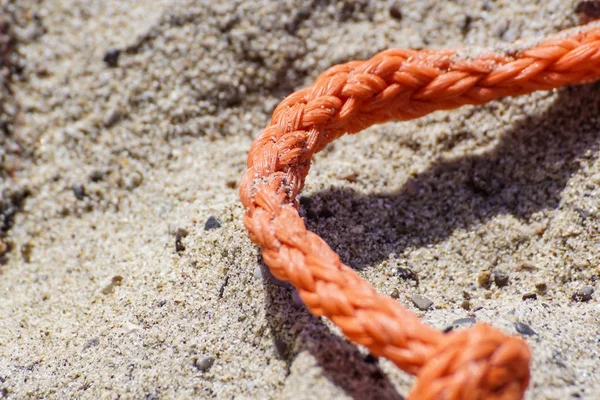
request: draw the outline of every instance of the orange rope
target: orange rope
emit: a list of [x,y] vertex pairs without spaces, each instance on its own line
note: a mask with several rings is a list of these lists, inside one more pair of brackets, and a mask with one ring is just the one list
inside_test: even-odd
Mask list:
[[375,124],[393,120],[408,120],[442,109],[452,109],[467,104],[482,104],[501,97],[552,89],[565,85],[589,82],[600,78],[600,24],[590,24],[586,28],[568,32],[513,55],[486,54],[470,58],[462,58],[453,50],[429,50],[419,51],[396,49],[384,51],[365,61],[354,61],[332,67],[317,78],[313,85],[295,92],[282,101],[274,112],[271,122],[258,137],[249,151],[248,168],[240,185],[240,198],[246,210],[244,222],[252,241],[260,246],[264,261],[277,278],[289,281],[297,288],[302,300],[313,314],[328,317],[353,341],[369,348],[372,353],[389,359],[406,372],[417,375],[417,381],[409,399],[521,399],[528,385],[530,352],[522,338],[506,335],[486,324],[479,324],[470,329],[444,334],[422,323],[395,300],[379,294],[353,270],[341,262],[339,256],[317,235],[307,230],[297,210],[296,197],[302,189],[312,156],[344,133],[355,133]]

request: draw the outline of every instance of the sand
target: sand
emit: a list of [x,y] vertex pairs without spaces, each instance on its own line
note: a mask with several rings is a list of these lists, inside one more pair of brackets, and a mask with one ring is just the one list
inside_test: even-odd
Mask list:
[[[282,97],[308,84],[327,67],[392,47],[503,46],[519,37],[541,37],[578,24],[577,2],[558,0],[379,1],[316,1],[68,0],[62,1],[0,0],[0,29],[3,71],[0,89],[0,312],[0,398],[92,398],[403,399],[414,380],[391,364],[345,341],[328,321],[313,317],[304,308],[291,287],[270,277],[243,227],[236,187],[244,170],[247,150]],[[532,378],[527,399],[600,399],[600,306],[595,292],[588,301],[573,300],[573,294],[587,286],[595,289],[600,271],[600,85],[592,84],[433,114],[414,122],[385,124],[340,140],[317,156],[307,181],[302,210],[308,225],[382,293],[393,295],[427,322],[442,330],[461,318],[474,318],[525,338],[533,351]],[[410,298],[418,293],[434,302],[428,311],[417,310]],[[219,221],[205,229],[211,215]]]

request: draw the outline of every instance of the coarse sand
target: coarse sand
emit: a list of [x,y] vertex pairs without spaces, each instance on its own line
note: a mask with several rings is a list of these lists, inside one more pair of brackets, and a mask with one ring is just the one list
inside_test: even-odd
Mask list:
[[[266,0],[0,0],[0,398],[181,399],[185,398],[304,399],[404,399],[414,378],[346,341],[330,322],[309,315],[291,286],[273,279],[244,230],[237,186],[244,171],[247,150],[282,97],[312,82],[319,73],[336,63],[365,58],[389,47],[422,48],[481,46],[502,48],[520,37],[539,38],[579,24],[582,2],[559,0],[406,0],[402,1]],[[526,399],[600,399],[600,307],[595,290],[600,272],[600,84],[591,84],[442,112],[412,122],[383,124],[337,141],[316,157],[300,204],[308,227],[320,235],[379,291],[393,296],[438,329],[483,320],[511,334],[522,334],[533,351],[532,380]]]

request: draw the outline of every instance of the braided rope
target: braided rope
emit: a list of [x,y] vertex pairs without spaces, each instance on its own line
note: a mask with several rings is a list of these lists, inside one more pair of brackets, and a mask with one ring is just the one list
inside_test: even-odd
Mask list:
[[409,399],[521,399],[528,385],[530,352],[522,338],[507,336],[486,324],[479,324],[470,329],[444,334],[422,323],[395,300],[379,294],[353,270],[341,262],[339,256],[317,235],[307,230],[297,210],[296,197],[302,189],[312,156],[344,133],[355,133],[375,124],[393,120],[410,120],[438,110],[485,103],[498,98],[593,81],[600,78],[600,25],[591,24],[583,29],[572,31],[512,55],[486,54],[470,58],[461,58],[452,50],[429,50],[419,51],[396,49],[384,51],[365,61],[354,61],[332,67],[319,76],[312,86],[300,90],[285,98],[274,111],[271,122],[253,143],[248,156],[248,167],[240,186],[240,198],[246,210],[244,222],[252,241],[260,246],[264,261],[277,278],[289,281],[296,287],[303,302],[313,314],[330,318],[349,339],[368,348],[373,354],[391,359],[399,368],[418,377]]

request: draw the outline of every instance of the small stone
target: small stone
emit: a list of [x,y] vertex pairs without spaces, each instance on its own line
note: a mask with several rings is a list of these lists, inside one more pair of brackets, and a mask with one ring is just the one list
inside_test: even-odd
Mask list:
[[117,275],[112,277],[111,282],[114,286],[121,286],[123,281],[123,277],[119,275]]
[[81,184],[74,184],[72,188],[74,194],[77,200],[83,200],[85,196],[85,187]]
[[522,300],[524,301],[529,300],[537,300],[537,295],[534,293],[527,293],[522,296]]
[[399,267],[397,268],[396,269],[396,274],[398,278],[404,281],[411,280],[415,282],[418,287],[419,282],[419,278],[417,273],[413,270],[410,268]]
[[390,296],[395,299],[398,299],[400,295],[398,290],[397,289],[393,289],[393,290]]
[[536,335],[536,332],[528,325],[521,322],[517,322],[516,324],[515,322],[515,327],[518,333],[520,333],[523,335],[529,336]]
[[391,5],[389,9],[389,13],[392,18],[396,20],[400,20],[404,17],[403,16],[400,6],[396,1],[395,3]]
[[547,284],[544,282],[539,282],[535,284],[536,291],[541,294],[545,293],[547,290]]
[[207,231],[219,228],[221,227],[221,223],[219,222],[215,216],[210,216],[207,220],[204,227],[204,230]]
[[124,115],[122,110],[120,109],[112,109],[108,111],[108,112],[105,116],[103,121],[105,128],[109,128],[113,126],[118,122],[121,120]]
[[430,308],[432,307],[433,303],[431,300],[421,295],[416,295],[410,296],[413,303],[419,310],[426,311]]
[[478,282],[481,287],[488,288],[490,284],[491,273],[492,272],[488,270],[484,270],[479,273],[478,278]]
[[299,294],[298,290],[294,289],[292,292],[291,297],[292,297],[292,301],[296,306],[300,307],[304,307],[304,304]]
[[118,62],[120,54],[120,50],[118,49],[110,49],[105,54],[104,53],[103,60],[109,67],[114,68],[118,66]]
[[461,308],[468,311],[471,307],[470,301],[465,299],[461,303]]
[[204,372],[208,371],[213,365],[215,361],[215,358],[211,356],[202,356],[194,359],[193,361],[196,368],[201,371]]
[[176,232],[175,233],[175,244],[176,252],[181,252],[185,251],[186,248],[182,241],[182,239],[188,236],[189,232],[186,230],[182,228],[178,228]]
[[98,182],[102,180],[104,178],[105,174],[103,171],[95,170],[90,174],[89,179],[93,182]]
[[262,279],[263,279],[263,270],[261,266],[259,265],[257,265],[254,270],[253,273],[254,278],[259,280]]
[[349,182],[354,183],[357,181],[358,177],[358,173],[354,172],[352,172],[348,174],[341,178]]
[[507,285],[509,280],[509,275],[504,271],[499,270],[495,270],[493,274],[494,276],[494,280],[495,284],[499,287],[503,287]]
[[84,351],[92,347],[98,346],[99,344],[99,340],[98,338],[94,338],[90,340],[84,345],[84,346],[82,350]]
[[586,302],[592,299],[592,296],[594,292],[594,288],[590,286],[584,286],[584,287],[577,290],[572,296],[573,300],[581,302]]
[[442,332],[447,333],[453,330],[463,326],[467,326],[475,324],[477,322],[475,318],[469,317],[465,317],[467,318],[462,318],[455,320],[447,327]]

